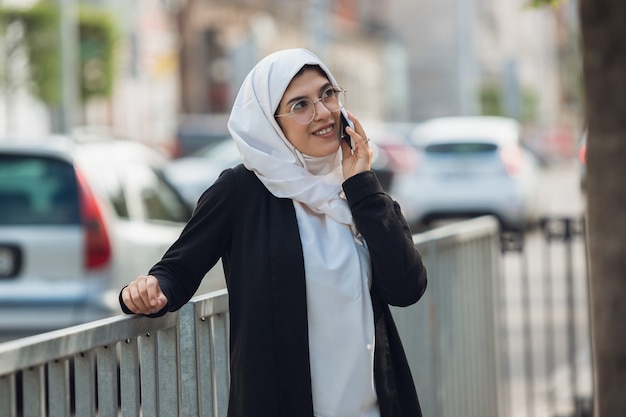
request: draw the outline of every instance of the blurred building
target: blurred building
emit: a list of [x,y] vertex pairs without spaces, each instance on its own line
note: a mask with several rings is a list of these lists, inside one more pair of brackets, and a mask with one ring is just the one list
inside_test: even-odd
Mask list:
[[210,1],[188,0],[180,10],[177,17],[181,35],[180,72],[181,99],[180,108],[182,114],[213,113],[228,112],[240,85],[248,71],[264,56],[278,49],[297,47],[309,48],[325,61],[343,87],[348,90],[348,106],[363,118],[382,118],[385,107],[384,94],[386,79],[381,59],[386,46],[386,39],[378,33],[365,27],[359,16],[360,8],[375,1],[353,1],[311,0],[247,0]]
[[181,71],[181,111],[187,113],[228,111],[229,105],[246,72],[263,56],[276,49],[297,46],[309,47],[325,59],[340,81],[349,91],[349,107],[364,118],[411,121],[443,115],[497,113],[541,125],[560,124],[564,110],[562,76],[559,72],[559,53],[563,40],[558,38],[559,22],[557,12],[550,8],[532,8],[523,0],[444,0],[437,2],[422,0],[187,0],[181,10],[178,21],[182,36]]
[[478,114],[495,109],[482,108],[495,101],[499,111],[512,117],[534,119],[539,123],[554,123],[559,120],[562,107],[559,98],[560,85],[558,70],[557,24],[553,10],[547,7],[536,9],[527,6],[530,2],[519,0],[444,0],[436,2],[421,0],[391,0],[388,26],[406,47],[409,60],[411,110],[409,118],[413,120],[452,114]]
[[115,91],[111,98],[83,104],[84,123],[110,125],[134,139],[165,147],[174,136],[182,118],[191,115],[220,115],[222,123],[246,74],[260,58],[278,49],[292,47],[309,47],[326,62],[348,93],[348,107],[363,120],[416,121],[435,116],[465,114],[500,113],[545,126],[561,123],[566,96],[559,66],[559,51],[563,50],[563,36],[558,37],[559,21],[551,8],[533,9],[525,7],[525,0],[276,0],[84,0],[112,11],[119,25],[118,68]]

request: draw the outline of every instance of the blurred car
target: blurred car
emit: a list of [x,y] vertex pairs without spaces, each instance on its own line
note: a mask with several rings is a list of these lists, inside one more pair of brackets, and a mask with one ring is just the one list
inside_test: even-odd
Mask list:
[[180,115],[173,144],[172,145],[171,154],[176,158],[189,156],[207,146],[213,144],[218,143],[229,137],[227,126],[228,113],[211,113],[207,114],[186,114]]
[[416,231],[429,227],[439,220],[468,218],[484,215],[494,215],[499,221],[503,230],[520,231],[536,223],[538,219],[538,166],[535,157],[521,146],[519,124],[512,119],[488,116],[468,116],[464,117],[446,117],[431,119],[418,124],[411,133],[411,139],[420,153],[417,165],[410,173],[399,177],[392,188],[392,194],[400,203],[409,222]]
[[379,149],[387,155],[390,169],[396,174],[403,174],[411,171],[417,165],[419,158],[419,152],[409,138],[416,124],[408,122],[386,122],[382,123],[367,123],[367,134]]
[[587,131],[586,128],[582,135],[578,148],[578,157],[579,179],[579,184],[582,191],[586,191],[586,157],[587,135]]
[[[195,207],[200,196],[218,177],[222,171],[241,163],[241,157],[232,137],[212,143],[187,156],[170,161],[164,171],[165,177],[177,188],[184,199],[191,207]],[[390,159],[385,149],[380,149],[374,144],[370,142],[373,150],[372,168],[384,189],[389,189],[393,180],[394,172],[390,164]]]
[[20,336],[61,328],[120,313],[116,298],[121,287],[149,268],[178,236],[191,212],[178,193],[164,178],[162,171],[167,161],[160,153],[137,143],[107,138],[84,137],[80,140],[63,137],[47,137],[31,141],[18,140],[0,142],[0,335],[13,334]]
[[230,137],[226,139],[207,145],[187,156],[172,160],[168,163],[164,170],[164,174],[168,181],[174,185],[190,207],[195,207],[199,198],[202,194],[218,177],[223,170],[235,166],[241,162],[241,158],[234,142]]

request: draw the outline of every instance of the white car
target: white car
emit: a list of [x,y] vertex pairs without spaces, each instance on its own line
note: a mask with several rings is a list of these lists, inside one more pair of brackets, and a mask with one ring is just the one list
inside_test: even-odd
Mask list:
[[165,167],[164,172],[166,177],[179,191],[185,200],[190,206],[195,207],[200,197],[205,190],[210,187],[219,176],[223,170],[237,165],[241,163],[241,158],[234,141],[230,137],[203,147],[190,155],[173,160]]
[[441,220],[474,217],[482,215],[493,215],[499,219],[503,230],[521,231],[538,220],[538,165],[535,157],[523,147],[520,138],[520,127],[515,120],[501,117],[490,116],[437,117],[417,124],[409,138],[419,151],[418,161],[412,171],[396,179],[392,193],[401,205],[408,220],[416,231]]
[[150,268],[179,235],[191,212],[178,193],[164,178],[162,170],[168,160],[155,150],[136,143],[108,138],[83,137],[80,141],[63,137],[47,137],[32,141],[0,141],[0,338],[7,339],[11,335],[22,336],[69,326],[120,313],[117,296],[122,286]]

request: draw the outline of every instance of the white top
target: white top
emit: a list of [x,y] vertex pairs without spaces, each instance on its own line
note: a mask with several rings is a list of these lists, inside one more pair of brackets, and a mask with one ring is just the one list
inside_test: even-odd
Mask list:
[[353,237],[348,227],[328,220],[324,216],[314,215],[311,220],[311,212],[298,202],[294,202],[303,246],[306,254],[305,261],[309,342],[314,415],[321,417],[370,417],[379,416],[377,401],[373,378],[374,340],[373,312],[369,292],[369,253],[363,241]]

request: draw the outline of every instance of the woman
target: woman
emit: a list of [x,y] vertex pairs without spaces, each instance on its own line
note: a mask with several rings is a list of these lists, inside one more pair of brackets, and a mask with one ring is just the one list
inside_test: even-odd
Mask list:
[[[416,303],[426,288],[426,272],[399,207],[383,190],[370,168],[372,154],[366,134],[357,119],[343,110],[342,91],[325,65],[312,53],[302,48],[274,52],[256,65],[245,79],[233,107],[228,127],[242,156],[243,164],[223,172],[219,179],[202,195],[194,214],[179,238],[146,276],[140,276],[121,291],[120,301],[125,312],[157,316],[178,309],[192,297],[205,273],[222,257],[229,295],[231,380],[228,417],[285,416],[364,417],[421,416],[412,378],[388,305],[404,306]],[[341,115],[349,116],[355,127],[345,129],[352,143],[341,139]]]

